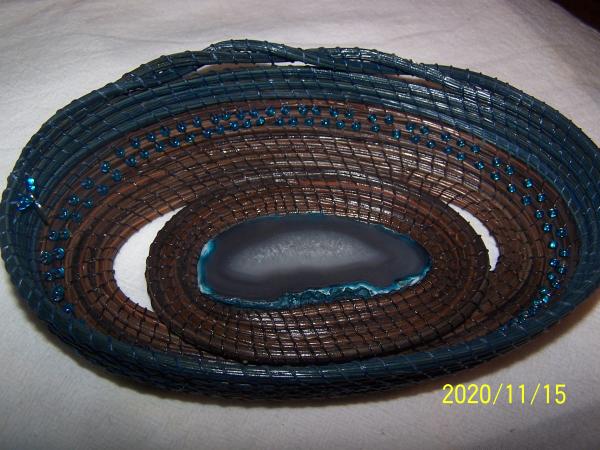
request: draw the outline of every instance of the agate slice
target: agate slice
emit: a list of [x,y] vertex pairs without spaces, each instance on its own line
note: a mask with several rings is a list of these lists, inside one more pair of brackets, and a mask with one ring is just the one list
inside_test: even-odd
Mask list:
[[200,290],[217,300],[242,307],[265,308],[281,308],[331,300],[356,297],[367,298],[378,294],[394,292],[422,281],[430,268],[430,259],[426,250],[411,238],[382,226],[346,218],[319,214],[290,214],[281,216],[267,216],[249,220],[228,229],[206,243],[198,261],[198,281]]

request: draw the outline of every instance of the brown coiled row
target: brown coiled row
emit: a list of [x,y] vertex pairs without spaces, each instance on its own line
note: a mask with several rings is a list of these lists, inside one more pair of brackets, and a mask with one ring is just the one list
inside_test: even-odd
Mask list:
[[[531,211],[500,183],[490,179],[490,161],[497,157],[514,168],[516,179],[530,179],[537,190],[545,192],[544,208],[556,207],[566,228],[573,227],[558,194],[528,167],[490,144],[415,116],[393,113],[395,126],[403,130],[406,124],[427,125],[434,147],[381,133],[315,127],[266,125],[187,143],[182,136],[180,147],[153,154],[132,168],[114,154],[114,149],[128,140],[113,143],[82,167],[60,196],[89,194],[80,182],[92,175],[99,181],[97,165],[106,160],[125,174],[122,181],[112,188],[72,229],[73,237],[65,245],[65,295],[75,304],[75,315],[116,338],[147,347],[209,358],[276,364],[316,364],[427,349],[480,336],[503,325],[531,303],[544,280],[553,251],[548,248],[549,237]],[[195,267],[203,245],[218,233],[238,223],[256,216],[316,211],[381,224],[410,236],[432,255],[432,268],[423,282],[400,292],[363,299],[352,298],[286,310],[263,311],[224,305],[199,292]],[[115,281],[113,261],[121,245],[145,224],[167,212],[182,207],[152,243],[146,277],[154,311],[147,310],[125,296]],[[494,270],[490,271],[486,249],[477,233],[449,204],[473,213],[493,234],[501,255]],[[442,151],[445,144],[439,137],[442,132],[463,141],[466,148],[475,143],[482,149],[464,161]],[[355,111],[355,118],[367,124],[367,115],[388,113],[365,105],[315,101],[324,111],[331,106]],[[219,109],[198,110],[165,124],[175,130],[178,122],[234,110],[240,105],[220,105]],[[53,219],[47,229],[61,228],[60,219]],[[264,103],[248,103],[245,108],[266,108]],[[485,161],[485,171],[474,166],[473,161]],[[42,240],[40,250],[51,250],[51,244]],[[151,143],[142,143],[142,149],[153,150]],[[304,102],[289,101],[290,109]],[[151,127],[135,135],[152,131]]]

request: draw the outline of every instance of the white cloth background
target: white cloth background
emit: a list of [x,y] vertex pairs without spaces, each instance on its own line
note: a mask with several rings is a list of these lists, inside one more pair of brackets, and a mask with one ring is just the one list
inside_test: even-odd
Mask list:
[[[49,334],[23,306],[2,270],[0,275],[0,448],[46,449],[263,448],[373,448],[592,448],[600,443],[600,352],[599,348],[600,308],[598,292],[563,322],[533,342],[508,355],[473,370],[402,391],[349,402],[258,405],[190,398],[141,388],[108,375],[83,361]],[[0,176],[6,178],[27,140],[56,110],[74,99],[117,78],[123,73],[162,54],[200,48],[228,38],[255,38],[301,46],[359,46],[387,51],[422,62],[449,64],[482,72],[505,80],[560,110],[596,141],[600,143],[600,34],[547,1],[354,1],[258,1],[254,2],[106,1],[0,1]],[[446,382],[506,384],[566,383],[568,400],[563,406],[534,405],[442,406],[441,386]]]

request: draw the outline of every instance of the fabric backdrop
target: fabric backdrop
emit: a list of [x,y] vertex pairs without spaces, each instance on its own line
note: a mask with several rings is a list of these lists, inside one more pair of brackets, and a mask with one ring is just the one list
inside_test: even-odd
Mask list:
[[[365,448],[591,448],[600,442],[600,352],[599,348],[600,308],[598,292],[568,318],[535,341],[506,356],[459,375],[397,392],[344,402],[254,404],[200,399],[148,390],[109,375],[82,360],[45,330],[17,297],[3,269],[0,275],[0,448],[53,449],[248,448],[252,449]],[[285,43],[294,46],[358,46],[390,52],[421,62],[447,64],[478,71],[500,78],[557,108],[600,143],[600,34],[571,16],[554,3],[542,1],[355,1],[187,1],[0,1],[0,178],[6,178],[29,137],[60,107],[159,55],[203,47],[226,38],[251,38]],[[544,405],[441,405],[443,383],[525,384],[529,390],[539,383],[566,383],[567,403],[561,406]],[[145,287],[140,275],[131,274],[127,288],[143,297]],[[144,261],[143,244],[131,258]]]

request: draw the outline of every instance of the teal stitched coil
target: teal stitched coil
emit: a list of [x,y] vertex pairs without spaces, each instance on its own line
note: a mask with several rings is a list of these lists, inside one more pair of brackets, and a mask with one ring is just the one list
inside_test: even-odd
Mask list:
[[[417,63],[373,50],[329,48],[303,50],[266,42],[241,40],[220,42],[200,51],[163,56],[70,103],[48,120],[26,145],[9,178],[0,208],[0,241],[6,267],[21,297],[50,330],[88,359],[115,373],[160,388],[236,398],[327,398],[404,386],[471,367],[523,344],[564,317],[599,287],[600,275],[600,160],[598,148],[580,129],[554,109],[501,81],[462,69]],[[299,350],[288,357],[271,358],[269,344],[262,350],[255,341],[235,341],[221,352],[198,331],[191,330],[192,321],[175,326],[165,319],[169,308],[157,312],[155,342],[143,321],[151,314],[134,308],[127,313],[137,333],[127,334],[117,294],[101,306],[79,283],[104,289],[93,277],[105,277],[112,267],[108,240],[91,256],[82,256],[88,242],[102,243],[100,229],[110,231],[99,214],[115,214],[114,228],[130,230],[116,218],[137,217],[136,227],[178,206],[225,208],[227,198],[242,197],[253,205],[286,195],[299,197],[299,209],[308,209],[314,195],[321,208],[330,202],[350,217],[356,211],[350,205],[363,199],[371,215],[394,197],[420,220],[447,216],[447,226],[461,230],[461,218],[442,207],[452,204],[491,219],[491,233],[498,232],[501,256],[496,273],[510,274],[509,261],[521,267],[504,292],[499,279],[479,262],[471,263],[464,292],[450,305],[419,291],[419,316],[410,335],[408,311],[397,312],[403,331],[396,340],[377,335],[352,357],[350,345],[335,353],[328,334],[309,358]],[[165,176],[153,184],[133,183],[151,173]],[[532,238],[516,247],[509,246],[511,233]],[[515,223],[501,222],[501,208],[515,212]],[[481,244],[466,230],[463,237],[475,252]],[[498,206],[478,204],[478,191],[483,199],[497,198]],[[79,272],[76,262],[99,268],[98,272]],[[450,276],[451,268],[432,270],[432,276]],[[235,162],[226,155],[248,151],[247,157]],[[200,226],[185,214],[175,220]],[[386,305],[405,305],[393,296]],[[385,310],[376,300],[367,306]],[[526,251],[534,262],[526,267]],[[182,281],[182,293],[192,295]],[[277,163],[284,167],[275,177]]]

